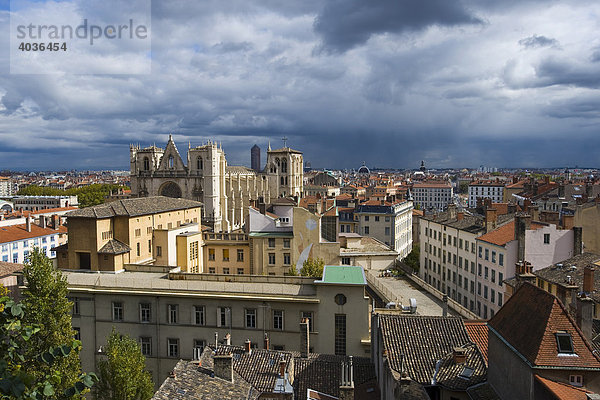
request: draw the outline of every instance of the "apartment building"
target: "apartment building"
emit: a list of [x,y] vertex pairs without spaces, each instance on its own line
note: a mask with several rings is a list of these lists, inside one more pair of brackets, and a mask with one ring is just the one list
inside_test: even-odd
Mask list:
[[497,181],[474,181],[469,184],[468,189],[468,207],[473,208],[477,207],[477,199],[490,199],[494,203],[501,203],[504,199],[504,184]]
[[17,191],[17,185],[11,178],[7,177],[0,177],[0,197],[6,196],[10,196],[14,195]]
[[215,343],[215,337],[221,343],[241,346],[248,339],[253,343],[261,345],[267,337],[273,350],[300,351],[300,324],[303,319],[308,320],[310,352],[344,355],[364,356],[369,354],[369,299],[365,293],[366,283],[362,268],[349,266],[326,266],[321,280],[301,277],[188,274],[159,267],[127,266],[124,272],[118,274],[77,271],[65,271],[73,307],[73,325],[83,346],[81,353],[82,368],[87,371],[93,371],[113,326],[122,333],[138,339],[155,382],[165,379],[180,359],[190,360],[197,359],[208,343]]
[[223,233],[205,232],[203,235],[203,258],[204,262],[203,273],[230,274],[250,274],[250,243],[249,236],[244,233]]
[[66,242],[67,238],[67,230],[65,226],[57,225],[54,227],[45,226],[44,221],[42,225],[34,224],[30,218],[26,218],[26,223],[0,227],[0,261],[7,263],[17,263],[21,264],[25,262],[29,254],[34,248],[39,248],[48,258],[55,258],[55,253],[54,248]]
[[418,183],[413,185],[412,190],[412,194],[414,205],[420,209],[425,210],[435,210],[442,211],[452,202],[453,196],[453,189],[450,183],[444,182],[434,183],[436,182],[426,182],[424,183]]
[[364,236],[368,236],[373,237],[385,244],[398,253],[400,258],[406,257],[412,249],[412,217],[413,203],[409,201],[394,203],[383,201],[370,200],[359,205],[354,213],[358,223],[359,233]]
[[31,211],[35,211],[47,209],[62,208],[67,207],[78,206],[78,201],[77,196],[14,196],[12,200],[15,210]]

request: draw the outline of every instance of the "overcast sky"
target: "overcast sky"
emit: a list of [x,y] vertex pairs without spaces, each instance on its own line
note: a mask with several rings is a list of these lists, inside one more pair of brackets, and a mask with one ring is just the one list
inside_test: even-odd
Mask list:
[[[313,167],[357,168],[364,162],[370,167],[416,168],[422,158],[431,167],[476,167],[597,166],[600,147],[600,1],[464,0],[304,0],[300,1],[250,0],[153,1],[151,28],[151,74],[114,75],[72,74],[25,75],[8,73],[9,9],[7,0],[0,0],[1,58],[4,74],[0,75],[0,169],[129,169],[129,143],[164,145],[171,132],[183,156],[189,143],[199,145],[210,139],[222,142],[230,165],[250,165],[250,147],[256,143],[265,151],[269,139],[273,147],[281,147],[284,135],[291,147],[302,151]],[[135,60],[124,55],[125,49],[100,46],[89,48],[90,52],[104,51],[102,62],[135,70]],[[99,17],[108,10],[90,7],[87,0],[73,10],[83,18]]]

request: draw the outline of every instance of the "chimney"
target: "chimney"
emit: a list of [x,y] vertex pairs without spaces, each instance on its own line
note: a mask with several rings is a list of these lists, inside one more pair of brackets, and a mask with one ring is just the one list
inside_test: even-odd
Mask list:
[[485,212],[486,232],[487,233],[488,233],[496,229],[497,223],[497,210],[493,208],[487,208]]
[[519,213],[515,215],[514,224],[515,234],[515,238],[518,242],[518,246],[517,261],[525,261],[525,232],[530,228],[531,220],[531,216],[526,213]]
[[26,218],[26,230],[27,232],[31,232],[31,219],[29,215],[27,215]]
[[525,198],[523,202],[523,211],[527,213],[529,210],[531,206],[531,200],[529,198]]
[[464,218],[464,212],[458,212],[457,215],[457,221],[462,221]]
[[354,400],[354,390],[353,369],[353,365],[352,356],[349,356],[349,363],[343,362],[341,366],[341,381],[339,389],[339,400]]
[[466,362],[466,352],[464,348],[459,347],[455,347],[453,350],[453,359],[455,364],[462,364]]
[[264,202],[260,202],[262,203],[259,203],[259,210],[261,214],[265,215],[266,213],[266,204]]
[[578,326],[581,330],[585,337],[591,342],[593,338],[593,323],[594,305],[594,301],[583,292],[576,295],[575,303],[576,301],[575,319]]
[[42,228],[47,228],[47,224],[46,217],[43,215],[41,215],[39,219],[41,229]]
[[214,363],[214,376],[230,382],[233,382],[233,376],[232,353],[222,355],[215,355],[213,359]]
[[282,354],[282,357],[279,362],[279,374],[281,378],[285,378],[286,365],[286,361],[284,359]]
[[307,358],[309,354],[309,344],[310,339],[309,334],[309,318],[303,318],[300,323],[300,350],[302,358]]
[[265,332],[264,339],[264,348],[265,350],[269,350],[270,346],[270,341],[268,336]]
[[573,227],[574,237],[574,256],[582,254],[583,243],[582,242],[582,227]]
[[561,198],[565,198],[565,188],[564,183],[560,183],[558,187],[558,197]]
[[245,342],[245,353],[247,354],[251,354],[252,350],[251,347],[251,343],[250,339],[247,339]]
[[230,344],[231,346],[231,336],[228,332],[225,336],[225,344],[229,346]]
[[562,227],[563,229],[568,230],[573,229],[574,223],[574,216],[572,215],[564,215],[562,216],[563,220],[562,223]]
[[447,316],[448,312],[448,297],[445,293],[442,297],[442,316],[445,317]]
[[219,348],[218,347],[218,332],[215,332],[215,349]]
[[457,214],[456,205],[454,204],[449,204],[448,207],[448,218],[452,220],[457,218]]
[[516,205],[512,203],[509,203],[507,207],[508,213],[511,214],[515,213],[516,211]]
[[593,292],[594,290],[594,274],[595,268],[591,265],[589,265],[584,268],[583,290],[584,293],[588,294]]

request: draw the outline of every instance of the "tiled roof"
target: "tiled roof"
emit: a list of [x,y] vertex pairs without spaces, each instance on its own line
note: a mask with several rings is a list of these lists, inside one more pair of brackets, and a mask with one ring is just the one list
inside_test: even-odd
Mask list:
[[458,217],[450,218],[450,213],[446,211],[435,215],[427,215],[421,218],[430,221],[462,230],[473,233],[479,233],[485,231],[484,222],[484,218],[478,215],[463,215],[463,219],[459,221]]
[[500,400],[500,398],[488,382],[480,384],[467,389],[467,394],[471,400]]
[[0,278],[2,278],[11,275],[15,272],[20,271],[23,269],[23,264],[12,263],[4,262],[0,262]]
[[[515,239],[515,225],[514,220],[490,232],[479,237],[478,240],[484,241],[493,244],[500,246],[504,246],[509,242]],[[532,221],[529,230],[536,230],[544,227],[547,225]]]
[[78,209],[78,207],[69,206],[67,207],[53,208],[34,211],[31,212],[32,215],[45,214],[53,213],[58,212],[65,211],[69,211]]
[[[560,286],[579,286],[581,289],[583,285],[583,280],[584,270],[587,265],[593,264],[600,265],[600,255],[594,253],[586,252],[550,266],[533,272],[535,275],[544,280]],[[594,273],[594,287],[600,290],[600,273]],[[567,281],[567,275],[571,280],[569,284]]]
[[476,321],[465,321],[464,324],[471,341],[475,343],[478,347],[487,365],[488,359],[488,328],[486,322]]
[[[553,295],[529,283],[524,283],[509,299],[487,324],[523,357],[531,364],[535,366],[543,366],[569,368],[583,367],[600,369],[600,361],[592,352],[591,346],[567,312],[563,304]],[[555,333],[561,330],[570,334],[576,356],[559,355]]]
[[[387,353],[389,367],[399,374],[406,372],[409,377],[423,385],[430,385],[435,373],[437,360],[443,360],[442,365],[444,372],[438,375],[440,379],[439,383],[449,388],[462,389],[485,381],[487,372],[483,357],[476,347],[468,345],[472,342],[461,319],[456,317],[416,316],[379,314],[384,349]],[[464,347],[467,351],[467,360],[463,366],[456,365],[451,361],[453,349],[457,347]],[[474,369],[474,373],[470,379],[457,378],[465,365]]]
[[559,382],[554,381],[540,376],[536,374],[535,379],[543,385],[546,389],[560,400],[588,400],[587,393],[593,393],[589,391],[582,388],[575,387],[571,385]]
[[117,200],[113,202],[76,210],[65,215],[70,218],[76,217],[87,218],[108,218],[118,216],[126,216],[130,217],[186,209],[201,207],[202,203],[196,201],[184,199],[159,196],[135,198]]
[[115,239],[111,239],[103,246],[98,251],[99,254],[122,254],[131,251],[131,248],[126,244]]
[[445,183],[419,183],[413,185],[413,188],[435,188],[450,189],[452,185]]
[[5,243],[44,236],[56,234],[63,232],[48,228],[43,228],[36,224],[31,223],[31,232],[26,230],[26,224],[13,225],[5,226],[0,227],[0,243]]

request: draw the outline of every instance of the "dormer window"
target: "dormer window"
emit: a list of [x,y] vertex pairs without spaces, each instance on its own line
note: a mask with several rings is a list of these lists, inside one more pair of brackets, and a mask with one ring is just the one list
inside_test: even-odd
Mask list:
[[561,354],[573,354],[574,352],[573,344],[571,335],[567,332],[563,331],[559,331],[555,333],[557,343],[558,353]]

